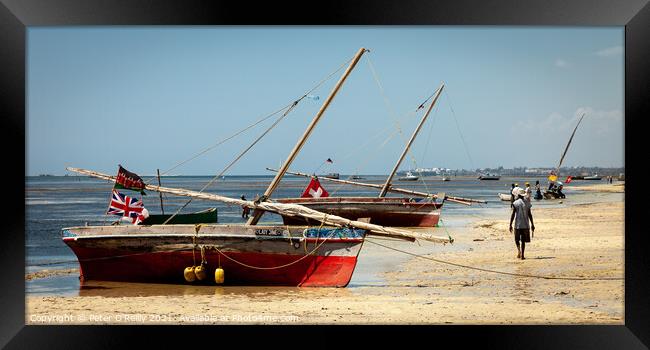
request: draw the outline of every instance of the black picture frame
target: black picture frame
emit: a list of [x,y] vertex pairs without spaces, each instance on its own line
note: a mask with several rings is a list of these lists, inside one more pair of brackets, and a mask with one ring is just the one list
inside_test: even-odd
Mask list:
[[[466,341],[470,335],[483,346],[507,348],[647,348],[650,343],[650,306],[648,284],[649,254],[645,254],[645,231],[641,220],[644,215],[641,194],[645,188],[641,182],[645,152],[643,120],[650,115],[650,9],[649,1],[563,0],[420,1],[414,0],[393,1],[375,0],[315,2],[290,2],[162,1],[141,0],[105,2],[98,0],[0,0],[0,42],[4,51],[0,54],[0,92],[5,170],[5,190],[11,194],[7,203],[26,194],[17,184],[24,183],[25,153],[21,154],[15,150],[17,144],[25,145],[26,100],[25,96],[26,26],[123,25],[455,25],[625,26],[625,150],[626,188],[638,190],[625,191],[625,326],[480,326],[398,327],[403,337],[424,337],[441,345],[444,338]],[[0,257],[4,271],[0,309],[3,313],[0,334],[0,345],[10,348],[33,348],[112,347],[131,344],[131,339],[145,339],[151,347],[170,338],[192,339],[198,334],[215,338],[233,334],[233,327],[166,327],[138,326],[25,326],[25,286],[23,266],[25,260],[24,241],[25,207],[9,205],[5,212],[5,221],[0,248]],[[319,341],[326,332],[352,340],[366,341],[366,337],[349,328],[336,330],[319,327],[292,327],[291,334],[308,334],[308,338]],[[238,333],[261,341],[287,343],[286,335],[278,335],[279,328],[253,326]],[[385,335],[382,330],[372,329],[368,335]]]

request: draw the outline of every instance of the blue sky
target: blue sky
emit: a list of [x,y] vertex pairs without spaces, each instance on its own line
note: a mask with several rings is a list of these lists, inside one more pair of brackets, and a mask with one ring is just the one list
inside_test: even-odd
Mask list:
[[[311,173],[328,157],[335,161],[320,170],[344,173],[383,174],[389,172],[422,113],[410,113],[444,81],[445,90],[413,146],[412,153],[402,166],[463,168],[555,166],[581,112],[588,112],[565,159],[564,166],[624,166],[624,27],[408,27],[32,27],[28,29],[26,151],[27,174],[64,174],[66,165],[114,173],[118,163],[142,176],[164,171],[295,100],[351,58],[360,47],[369,48],[325,114],[291,168]],[[232,175],[267,174],[264,167],[276,167],[283,161],[340,76],[339,72],[314,93],[320,100],[306,99],[227,173]],[[169,173],[175,175],[216,174],[271,124],[270,120]],[[376,72],[385,95],[380,92],[370,65]],[[395,133],[397,119],[403,134]]]

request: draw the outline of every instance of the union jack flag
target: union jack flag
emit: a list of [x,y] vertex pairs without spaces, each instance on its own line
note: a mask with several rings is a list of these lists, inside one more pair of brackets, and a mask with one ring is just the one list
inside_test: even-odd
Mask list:
[[124,195],[113,189],[112,193],[112,197],[107,214],[122,216],[131,218],[133,224],[137,224],[143,220],[144,220],[144,216],[142,215],[144,208],[143,203],[136,198]]

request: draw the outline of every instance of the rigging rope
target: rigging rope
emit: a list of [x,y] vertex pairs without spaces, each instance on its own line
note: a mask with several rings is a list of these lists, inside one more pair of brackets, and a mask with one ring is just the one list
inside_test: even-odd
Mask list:
[[[413,111],[405,113],[402,117],[397,117],[384,90],[377,73],[369,57],[367,57],[368,64],[375,82],[378,87],[384,103],[395,124],[397,132],[394,132],[387,137],[380,147],[375,149],[374,157],[365,156],[363,162],[355,168],[352,175],[357,175],[362,168],[371,160],[378,155],[380,150],[398,133],[405,143],[407,143],[400,126],[400,120],[404,119],[405,120],[415,116],[419,110],[424,108],[424,106],[435,94],[435,92],[428,97]],[[348,158],[353,154],[369,144],[373,140],[392,128],[390,126],[368,139],[366,143],[359,147],[354,151],[350,152],[344,159]],[[411,150],[409,149],[408,153],[417,169],[417,162]],[[346,184],[339,184],[331,194],[334,195]],[[422,179],[426,192],[430,191],[425,181]]]
[[[191,157],[175,165],[171,168],[161,173],[161,175],[164,175],[175,169],[200,156],[235,137],[265,121],[275,115],[289,108],[289,109],[294,107],[296,102],[295,101],[262,118],[250,125],[238,131],[232,135],[203,150]],[[296,100],[299,101],[306,97],[326,82],[335,74],[352,61],[353,58],[351,58],[338,67],[338,68],[320,81],[308,91],[302,95],[303,96]],[[154,181],[153,177],[150,181]]]
[[432,120],[430,124],[430,128],[423,154],[421,163],[424,164],[425,164],[425,157],[428,150],[428,148],[433,130],[433,129],[435,122],[439,110],[437,107],[434,112],[434,115]]
[[[203,186],[199,192],[200,193],[202,192],[219,178],[242,157],[269,132],[285,117],[288,115],[288,114],[306,95],[300,99],[294,102],[292,106],[279,118],[268,128],[250,145],[245,149],[218,174],[210,180],[207,184]],[[163,223],[163,225],[167,224],[171,220],[183,209],[192,202],[193,198],[191,198],[182,206],[171,216]]]
[[433,258],[422,255],[409,252],[377,243],[370,239],[365,239],[370,243],[381,246],[388,249],[399,252],[419,258],[463,268],[475,270],[519,277],[523,277],[544,279],[565,280],[583,280],[587,281],[598,280],[624,280],[624,278],[614,277],[591,278],[587,277],[573,277],[551,276],[516,273],[487,269],[461,264],[451,262]]
[[471,165],[473,169],[476,169],[473,161],[471,157],[467,146],[464,138],[460,130],[456,115],[454,111],[452,106],[451,99],[445,90],[444,92],[446,97],[448,101],[448,104],[452,113],[457,129],[465,149],[467,155],[470,161]]
[[404,138],[404,136],[400,127],[399,120],[396,115],[393,109],[387,96],[386,95],[382,85],[379,80],[378,76],[369,56],[366,58],[374,79],[378,87],[383,100],[385,105],[389,112],[389,113],[394,120],[396,128],[401,137]]
[[[289,104],[274,112],[262,118],[250,125],[238,131],[232,135],[226,138],[219,141],[215,145],[210,146],[191,157],[185,160],[180,162],[168,169],[164,171],[160,174],[161,176],[167,174],[173,170],[195,159],[211,150],[254,127],[270,118],[275,115],[292,106],[292,104]],[[155,178],[153,178],[145,182],[146,184],[150,184]]]
[[[395,118],[395,114],[393,110],[382,86],[380,82],[374,66],[368,57],[368,62],[375,81],[379,89],[385,104],[391,115],[395,120],[395,124],[400,135],[406,144],[406,140],[399,125],[399,119]],[[419,105],[415,112],[419,111],[419,110],[424,108],[424,105],[435,95],[435,91],[423,102]],[[415,157],[410,149],[407,152],[413,163],[414,168],[419,168]],[[427,193],[430,191],[426,183],[422,177],[421,172],[418,172]]]
[[[281,111],[286,109],[286,111],[250,145],[244,150],[229,164],[223,169],[223,171],[210,180],[198,193],[202,192],[219,178],[244,155],[272,129],[294,109],[297,104],[322,85],[334,75],[351,62],[353,57],[342,64],[334,71],[320,81],[313,87],[292,103],[289,106],[277,111],[260,121],[228,138],[226,140],[230,139],[255,125],[256,125]],[[192,198],[191,198],[183,205],[171,216],[162,224],[167,224],[172,219],[183,209],[192,202]],[[190,159],[194,159],[217,146],[216,145],[207,149]],[[172,168],[175,168],[190,161],[187,160]],[[171,170],[171,169],[164,172],[162,173],[166,173]]]

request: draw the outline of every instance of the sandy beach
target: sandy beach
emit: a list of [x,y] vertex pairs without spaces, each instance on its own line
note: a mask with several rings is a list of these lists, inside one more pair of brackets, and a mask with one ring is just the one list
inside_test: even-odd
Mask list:
[[[461,225],[436,228],[455,237],[454,245],[437,245],[370,239],[364,245],[358,268],[378,270],[378,280],[360,282],[343,288],[224,287],[91,282],[72,296],[52,296],[30,295],[26,301],[26,324],[351,324],[624,324],[624,203],[621,185],[582,186],[579,191],[567,187],[567,194],[583,193],[589,199],[573,203],[572,196],[555,206],[533,205],[533,213],[537,230],[526,248],[526,260],[519,260],[512,235],[508,230],[509,209],[507,205],[498,210],[470,217]],[[424,257],[407,256],[374,243],[420,254]]]

